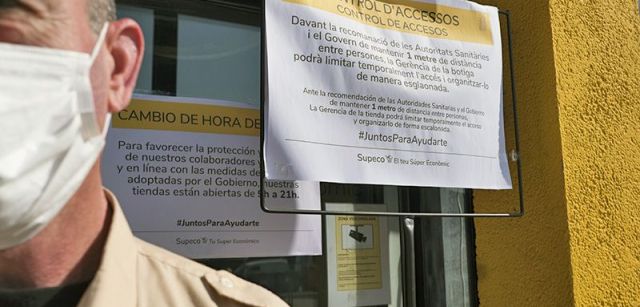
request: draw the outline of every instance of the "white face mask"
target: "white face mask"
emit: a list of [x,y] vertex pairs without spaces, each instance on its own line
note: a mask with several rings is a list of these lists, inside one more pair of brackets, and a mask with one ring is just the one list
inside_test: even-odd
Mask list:
[[[77,190],[94,164],[104,145],[104,134],[100,130],[96,116],[90,78],[90,69],[103,43],[107,28],[105,23],[91,55],[83,53],[46,48],[0,43],[0,250],[18,245],[32,238],[54,218]],[[104,132],[106,132],[111,117],[107,116]]]

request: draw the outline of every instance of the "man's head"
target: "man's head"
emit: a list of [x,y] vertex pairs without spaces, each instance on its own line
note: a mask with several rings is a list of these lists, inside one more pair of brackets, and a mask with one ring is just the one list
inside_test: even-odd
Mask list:
[[[133,91],[142,59],[144,45],[141,27],[131,19],[114,20],[113,0],[0,0],[0,43],[7,43],[0,46],[0,64],[4,60],[5,66],[0,65],[0,73],[5,89],[0,94],[0,110],[15,110],[12,114],[4,112],[5,123],[14,118],[22,118],[29,114],[41,114],[36,119],[0,138],[19,145],[0,148],[0,158],[4,163],[11,164],[16,161],[14,168],[5,168],[0,174],[0,213],[41,212],[49,217],[22,214],[9,220],[0,227],[5,233],[3,247],[18,246],[40,231],[65,227],[80,214],[89,215],[106,207],[100,179],[99,162],[95,162],[101,145],[93,120],[80,113],[90,109],[93,102],[98,127],[103,127],[107,112],[118,112],[127,106]],[[86,58],[66,51],[97,55],[89,69],[86,65]],[[91,222],[97,225],[104,221],[104,209],[101,215],[97,214]],[[98,43],[98,33],[107,25],[103,43]],[[45,53],[25,46],[43,47],[48,49]],[[93,95],[93,101],[85,94],[90,91]],[[25,92],[20,85],[34,90]],[[5,220],[12,215],[0,214]],[[16,159],[20,154],[28,159]],[[88,72],[90,85],[86,82]],[[41,105],[44,96],[48,99]],[[49,67],[63,67],[54,70]],[[54,83],[56,87],[46,87]],[[16,151],[8,151],[10,147]]]

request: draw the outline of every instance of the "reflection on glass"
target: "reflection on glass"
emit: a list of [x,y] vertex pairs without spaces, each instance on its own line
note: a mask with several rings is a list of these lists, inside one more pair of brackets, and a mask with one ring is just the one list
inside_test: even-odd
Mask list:
[[292,306],[311,307],[316,307],[321,306],[321,291],[325,286],[324,281],[321,277],[324,270],[324,264],[321,256],[300,256],[295,257],[255,258],[227,259],[202,259],[197,261],[214,268],[227,270],[242,278],[262,286],[275,293]]
[[[431,291],[418,294],[418,299],[422,304],[430,306],[459,306],[463,307],[472,306],[471,291],[469,248],[471,243],[468,233],[469,221],[461,218],[450,218],[434,219],[420,218],[419,223],[420,227],[416,239],[419,252],[417,267],[419,272],[419,283],[424,285]],[[465,190],[450,188],[422,188],[420,191],[419,208],[421,212],[435,212],[458,213],[466,211]]]
[[153,59],[154,41],[154,13],[152,9],[143,8],[126,5],[118,5],[117,10],[118,18],[130,18],[139,23],[143,31],[145,43],[145,49],[143,61],[136,86],[136,93],[152,93],[152,81],[153,67],[152,63]]
[[176,91],[177,96],[208,98],[247,103],[258,106],[260,101],[260,28],[234,23],[183,15],[178,15],[178,39],[177,80]]

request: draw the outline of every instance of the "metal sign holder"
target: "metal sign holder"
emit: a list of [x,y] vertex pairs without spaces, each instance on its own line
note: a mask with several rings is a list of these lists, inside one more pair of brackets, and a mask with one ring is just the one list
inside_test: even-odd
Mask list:
[[505,16],[507,29],[508,45],[509,70],[511,83],[511,94],[515,142],[515,153],[512,154],[512,158],[516,163],[517,180],[519,199],[519,204],[518,211],[501,213],[434,213],[412,212],[395,212],[351,211],[313,210],[284,210],[274,209],[267,207],[264,196],[265,192],[265,188],[264,183],[266,179],[264,154],[263,153],[265,142],[265,133],[266,113],[265,105],[267,90],[266,34],[265,0],[262,0],[261,56],[261,66],[263,70],[261,74],[261,119],[260,144],[261,148],[260,159],[261,176],[260,183],[260,206],[263,211],[267,213],[280,214],[292,214],[319,215],[323,216],[332,215],[375,216],[418,217],[434,217],[487,218],[510,218],[521,217],[525,214],[521,160],[519,154],[520,152],[519,131],[515,82],[513,63],[513,56],[511,22],[510,10],[500,10],[499,14]]

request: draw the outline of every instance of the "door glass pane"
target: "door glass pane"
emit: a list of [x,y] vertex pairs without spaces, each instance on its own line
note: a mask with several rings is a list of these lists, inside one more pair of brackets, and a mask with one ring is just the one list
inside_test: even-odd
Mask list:
[[[465,219],[457,218],[447,218],[442,220],[443,251],[445,278],[445,285],[447,306],[459,306],[463,307],[470,306],[468,277],[469,273],[467,244],[466,239],[467,227]],[[441,200],[440,204],[441,208],[441,212],[456,213],[464,212],[465,197],[465,193],[463,189],[444,189],[440,189]]]
[[178,15],[178,40],[177,81],[176,92],[177,96],[207,98],[246,103],[256,106],[260,104],[260,28],[252,26],[216,20],[185,15]]

